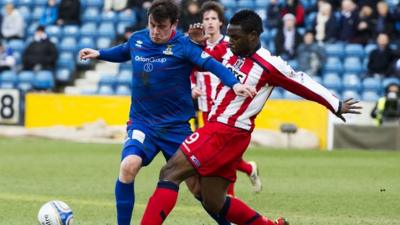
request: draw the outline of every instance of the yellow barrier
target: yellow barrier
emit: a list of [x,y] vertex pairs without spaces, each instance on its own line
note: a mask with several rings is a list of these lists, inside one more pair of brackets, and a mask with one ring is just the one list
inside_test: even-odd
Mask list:
[[[109,125],[124,125],[128,117],[130,102],[130,97],[114,96],[70,96],[55,94],[28,94],[26,98],[25,123],[25,127],[43,127],[57,125],[75,126],[102,119]],[[322,149],[326,149],[327,143],[328,110],[321,106],[315,103],[307,101],[271,100],[266,104],[256,120],[256,128],[264,128],[268,129],[279,130],[281,123],[294,123],[300,128],[306,129],[316,134],[320,139],[320,145]]]
[[25,122],[25,127],[42,127],[58,125],[74,126],[89,122],[93,122],[99,119],[103,119],[109,125],[124,125],[128,119],[128,116],[130,104],[130,97],[120,96],[73,96],[57,94],[28,94],[26,97]]

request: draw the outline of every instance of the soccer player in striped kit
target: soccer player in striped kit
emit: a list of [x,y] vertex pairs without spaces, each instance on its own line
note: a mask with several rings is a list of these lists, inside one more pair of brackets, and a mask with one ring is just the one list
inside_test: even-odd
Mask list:
[[[199,109],[202,113],[202,119],[205,125],[208,121],[208,116],[211,110],[211,107],[218,93],[224,85],[218,77],[208,71],[201,71],[195,70],[192,74],[191,78],[193,87],[192,88],[192,97],[198,100],[198,105]],[[220,3],[213,1],[207,1],[202,4],[200,11],[200,15],[202,16],[202,20],[206,35],[208,35],[208,39],[206,42],[206,48],[210,50],[214,49],[218,44],[227,44],[229,39],[221,33],[221,28],[224,23],[224,12],[223,7]],[[238,165],[238,170],[247,174],[253,187],[253,191],[257,193],[262,190],[262,183],[258,171],[256,162],[252,161],[248,162],[242,159]],[[234,197],[234,183],[231,183],[228,189],[228,194]]]
[[[179,184],[188,177],[198,174],[200,175],[203,204],[208,211],[216,213],[233,223],[241,225],[286,225],[290,224],[283,218],[278,218],[275,222],[261,215],[237,198],[225,195],[230,182],[235,181],[237,165],[248,146],[256,117],[263,107],[275,86],[280,86],[298,95],[323,105],[338,117],[345,121],[343,114],[349,113],[358,114],[361,107],[357,105],[358,101],[350,99],[341,102],[324,87],[302,72],[296,72],[284,61],[279,57],[271,55],[260,43],[260,35],[263,31],[262,20],[253,10],[241,10],[232,17],[228,26],[227,33],[230,38],[229,44],[215,49],[210,53],[234,73],[241,83],[256,87],[257,93],[255,97],[238,97],[227,87],[223,87],[217,97],[210,113],[209,122],[186,139],[176,153],[160,171],[160,180],[155,191],[149,201],[140,225],[161,225],[175,205],[179,189]],[[199,40],[202,32],[195,28],[190,32],[194,40]]]

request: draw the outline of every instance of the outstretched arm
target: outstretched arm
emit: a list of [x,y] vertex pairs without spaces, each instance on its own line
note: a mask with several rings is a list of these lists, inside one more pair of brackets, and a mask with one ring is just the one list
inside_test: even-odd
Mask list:
[[304,98],[318,103],[325,106],[333,113],[345,122],[343,114],[360,114],[359,110],[361,107],[357,105],[358,101],[348,99],[342,102],[326,88],[314,80],[309,76],[302,72],[296,72],[284,61],[280,57],[272,56],[268,57],[266,60],[256,55],[254,58],[261,66],[265,68],[265,72],[268,79],[268,84],[276,86],[280,86],[291,92]]
[[89,59],[98,59],[111,62],[124,62],[130,60],[131,56],[130,55],[129,43],[125,43],[111,48],[98,50],[87,48],[82,49],[79,53],[79,55],[80,59],[84,60]]

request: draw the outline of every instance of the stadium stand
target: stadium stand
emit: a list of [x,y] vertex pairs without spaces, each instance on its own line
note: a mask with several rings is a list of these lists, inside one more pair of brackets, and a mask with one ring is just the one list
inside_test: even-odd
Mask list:
[[[114,38],[119,34],[123,34],[126,27],[136,25],[140,23],[138,15],[143,13],[131,9],[123,11],[103,11],[103,0],[81,0],[81,24],[61,26],[57,25],[50,25],[46,27],[46,32],[52,42],[56,44],[59,54],[58,61],[54,71],[21,71],[21,56],[26,46],[32,40],[35,30],[47,4],[47,0],[5,0],[0,2],[0,7],[11,1],[21,13],[25,21],[25,38],[20,40],[2,41],[8,48],[12,49],[17,65],[15,70],[0,73],[0,88],[17,88],[24,92],[40,89],[63,91],[66,84],[72,84],[79,88],[81,94],[109,94],[128,95],[130,91],[131,67],[130,62],[114,65],[110,71],[98,70],[98,62],[88,61],[80,61],[76,55],[79,49],[86,48],[106,48],[112,46]],[[327,55],[327,60],[323,68],[322,77],[312,77],[327,87],[339,96],[354,96],[360,99],[372,101],[383,92],[385,86],[391,83],[400,83],[399,77],[366,77],[368,54],[377,47],[372,40],[364,46],[357,44],[341,42],[335,42],[319,43],[325,48]],[[229,19],[237,9],[250,8],[260,14],[266,24],[268,18],[267,11],[269,0],[219,0],[226,8],[225,16]],[[300,0],[305,10],[304,25],[297,29],[301,33],[313,29],[313,25],[318,12],[312,9],[316,7],[317,1],[313,0]],[[273,41],[278,29],[265,27],[261,36],[262,44],[274,54],[275,48]],[[298,99],[298,97],[277,89],[272,93],[271,98],[279,98]],[[398,26],[394,26],[395,38],[391,45],[397,49],[399,32]],[[79,86],[76,79],[88,79],[89,86]],[[399,1],[385,0],[394,10]],[[86,78],[86,73],[94,69],[96,75],[90,75],[98,78]],[[295,59],[288,62],[295,70],[299,64]],[[280,0],[279,3],[282,7],[285,1]],[[335,15],[340,16],[336,8]],[[102,75],[107,73],[116,75]],[[61,88],[56,87],[61,84]]]

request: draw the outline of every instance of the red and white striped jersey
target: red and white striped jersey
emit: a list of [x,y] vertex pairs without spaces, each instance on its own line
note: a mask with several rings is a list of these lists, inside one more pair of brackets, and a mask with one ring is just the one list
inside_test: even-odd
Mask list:
[[339,100],[327,89],[312,79],[306,74],[302,72],[296,72],[283,60],[279,57],[271,55],[267,49],[261,47],[249,57],[240,57],[233,54],[226,44],[215,47],[213,51],[208,52],[223,63],[226,67],[232,71],[240,82],[256,88],[257,93],[254,98],[237,96],[231,88],[223,86],[215,100],[209,115],[209,121],[217,121],[232,126],[251,131],[254,127],[254,121],[268,99],[275,86],[279,86],[306,99],[314,101],[326,107],[335,114],[338,110],[339,106]]
[[[223,87],[223,85],[219,78],[213,74],[207,71],[200,71],[194,70],[191,77],[192,84],[201,90],[205,95],[198,97],[198,102],[199,110],[203,112],[210,112],[211,108],[219,90]],[[228,43],[229,40],[227,36],[221,35],[220,39],[215,42],[211,43],[212,42],[207,41],[206,49],[212,51],[216,45]]]

